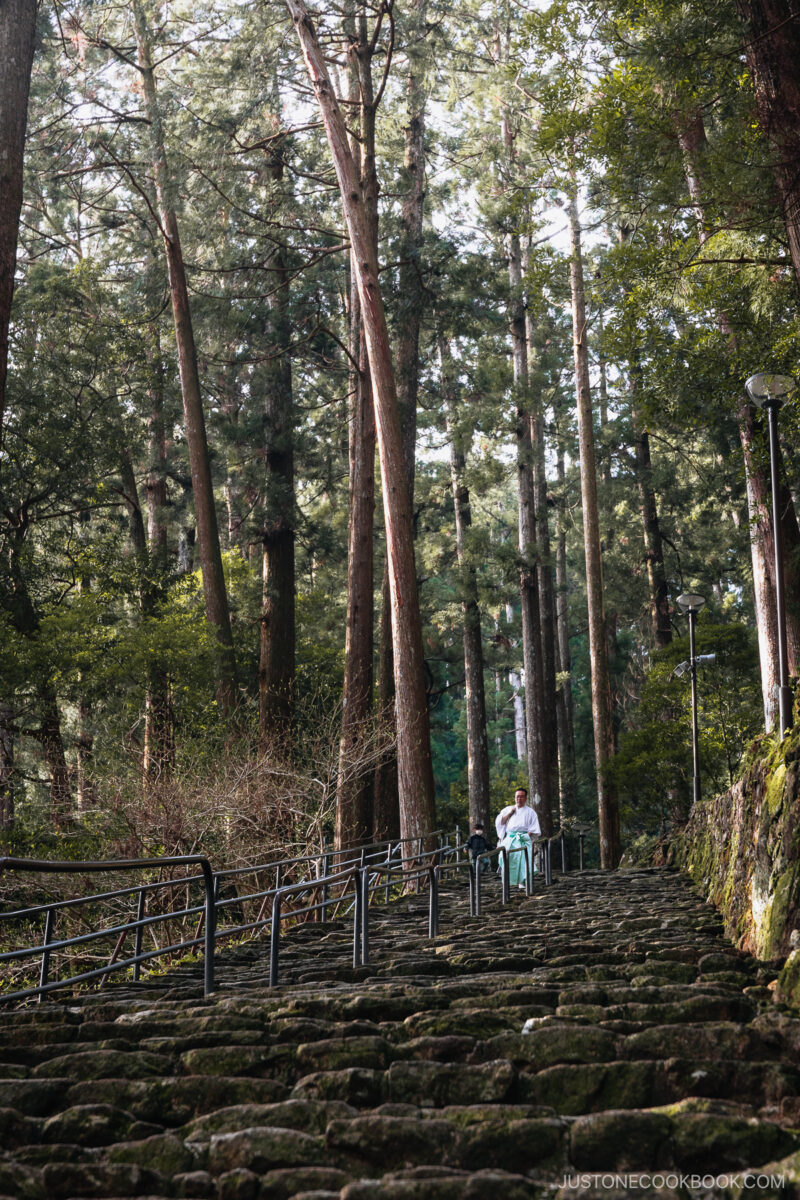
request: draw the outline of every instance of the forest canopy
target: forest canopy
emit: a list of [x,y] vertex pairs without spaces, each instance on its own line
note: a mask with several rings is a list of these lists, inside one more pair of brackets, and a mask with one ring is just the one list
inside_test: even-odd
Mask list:
[[[273,846],[407,836],[489,820],[519,784],[531,789],[545,834],[582,823],[597,830],[601,865],[616,866],[623,840],[683,823],[693,800],[689,676],[674,669],[691,655],[678,593],[701,593],[697,654],[717,656],[698,670],[702,789],[728,788],[754,735],[777,732],[776,568],[767,420],[743,388],[754,372],[796,376],[800,343],[800,99],[796,79],[800,21],[784,3],[460,0],[345,0],[345,4],[228,0],[11,0],[0,15],[0,588],[0,835],[14,853],[209,852],[230,863],[257,858]],[[800,405],[792,394],[781,407],[778,518],[785,570],[788,673],[796,675],[800,653],[800,536],[796,515]]]

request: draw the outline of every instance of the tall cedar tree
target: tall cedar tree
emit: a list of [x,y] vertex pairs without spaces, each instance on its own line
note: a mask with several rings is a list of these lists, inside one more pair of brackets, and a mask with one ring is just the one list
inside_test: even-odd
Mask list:
[[592,708],[597,782],[601,868],[616,869],[620,855],[619,813],[615,788],[605,768],[614,753],[614,731],[604,603],[595,453],[590,381],[583,263],[577,195],[574,191],[569,198],[569,215],[571,242],[570,277],[572,301],[573,341],[581,473],[581,481],[591,675]]
[[174,186],[169,170],[162,119],[157,93],[148,16],[141,0],[134,0],[138,61],[149,125],[152,159],[159,218],[165,250],[179,361],[179,369],[184,409],[186,439],[189,451],[195,512],[201,557],[203,586],[207,620],[214,630],[217,641],[216,671],[218,701],[223,712],[231,713],[236,706],[236,667],[229,611],[221,553],[200,381],[185,269],[173,196]]
[[349,145],[346,126],[328,74],[327,67],[310,17],[302,0],[286,0],[301,45],[309,77],[318,102],[336,172],[356,270],[363,326],[372,383],[382,483],[391,602],[397,730],[398,781],[401,833],[404,838],[417,838],[431,833],[434,825],[434,792],[421,625],[414,555],[412,518],[389,337],[369,219],[360,180]]
[[8,334],[16,264],[16,250],[22,201],[24,148],[38,4],[36,0],[4,0],[0,7],[0,446],[2,442],[8,358]]

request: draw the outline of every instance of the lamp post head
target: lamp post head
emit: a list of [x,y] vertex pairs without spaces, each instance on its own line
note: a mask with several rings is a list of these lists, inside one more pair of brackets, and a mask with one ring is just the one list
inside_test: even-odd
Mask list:
[[760,372],[749,377],[745,384],[746,391],[753,404],[760,408],[778,407],[797,390],[797,383],[794,377],[766,372]]
[[677,597],[676,602],[683,612],[695,614],[699,612],[706,602],[704,597],[700,595],[691,593],[683,593]]

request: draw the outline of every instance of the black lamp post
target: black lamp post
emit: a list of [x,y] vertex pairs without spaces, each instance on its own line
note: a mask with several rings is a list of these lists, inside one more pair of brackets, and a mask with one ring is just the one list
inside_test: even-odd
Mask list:
[[685,593],[677,597],[677,604],[688,617],[690,646],[690,657],[689,664],[691,676],[692,734],[693,764],[693,797],[695,805],[700,799],[699,734],[698,725],[697,678],[697,659],[695,649],[695,624],[697,615],[705,603],[705,598],[697,594]]
[[769,432],[774,544],[778,648],[778,702],[780,737],[793,725],[792,692],[788,682],[788,669],[783,552],[778,498],[779,465],[778,412],[784,400],[796,391],[797,383],[792,377],[768,373],[756,373],[747,380],[745,386],[748,396],[755,405],[767,411]]

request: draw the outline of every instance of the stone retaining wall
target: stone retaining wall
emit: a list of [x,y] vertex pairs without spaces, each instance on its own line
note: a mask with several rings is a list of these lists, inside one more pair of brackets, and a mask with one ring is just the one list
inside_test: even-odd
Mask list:
[[764,960],[787,955],[793,947],[792,932],[800,926],[800,727],[796,727],[777,750],[765,739],[752,747],[757,755],[736,784],[726,793],[705,800],[693,808],[686,829],[661,849],[667,863],[686,870],[722,914],[728,935],[742,947]]

